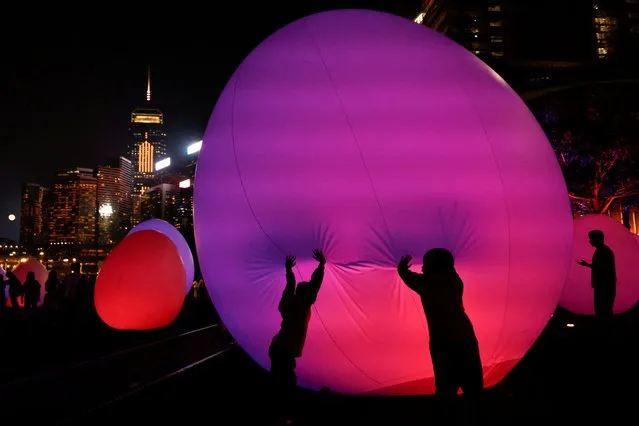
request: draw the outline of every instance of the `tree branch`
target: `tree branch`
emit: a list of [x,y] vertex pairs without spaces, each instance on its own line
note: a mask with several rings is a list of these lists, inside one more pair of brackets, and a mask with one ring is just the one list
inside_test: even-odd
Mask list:
[[569,198],[573,200],[583,201],[588,202],[592,201],[594,199],[591,197],[583,197],[577,196],[571,193],[569,193]]

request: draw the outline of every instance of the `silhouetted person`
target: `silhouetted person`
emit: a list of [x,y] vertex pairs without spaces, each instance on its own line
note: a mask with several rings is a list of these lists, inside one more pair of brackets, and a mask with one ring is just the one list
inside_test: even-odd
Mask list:
[[47,280],[45,283],[45,291],[46,293],[50,293],[52,294],[57,292],[60,284],[57,276],[57,272],[55,270],[51,270],[49,273]]
[[82,277],[80,273],[81,267],[80,263],[74,261],[71,266],[71,272],[65,276],[61,284],[61,289],[63,305],[62,306],[69,318],[73,318],[75,315],[78,307],[77,296],[78,285]]
[[58,308],[58,295],[60,283],[55,270],[50,271],[46,282],[45,283],[45,294],[43,303],[46,310],[50,312],[55,312]]
[[[91,283],[86,275],[82,274],[80,279],[78,282],[76,292],[77,313],[86,320],[89,317],[93,303],[93,294],[92,287]],[[85,320],[83,326],[88,324]]]
[[26,309],[36,308],[39,302],[41,293],[41,284],[36,280],[34,272],[31,271],[27,273],[26,279],[23,286],[24,292],[24,305]]
[[23,295],[23,288],[22,284],[18,278],[17,278],[13,272],[7,272],[6,275],[9,281],[9,296],[11,303],[12,308],[19,308],[19,297]]
[[9,280],[2,274],[0,274],[0,311],[1,313],[4,309],[6,305],[6,298],[5,289],[9,284]]
[[64,294],[65,298],[71,302],[75,302],[77,298],[77,291],[78,285],[82,277],[80,273],[81,267],[80,262],[74,262],[71,266],[71,273],[66,275],[63,281],[63,285]]
[[582,259],[577,263],[580,265],[591,268],[591,284],[594,294],[594,306],[595,316],[599,319],[607,321],[613,317],[613,307],[616,295],[616,285],[617,279],[614,252],[604,242],[604,233],[599,230],[591,230],[588,235],[590,243],[595,249],[592,259],[592,264]]
[[427,321],[430,341],[430,350],[434,371],[436,392],[440,405],[439,409],[440,421],[447,424],[452,423],[451,418],[454,414],[452,405],[460,387],[470,405],[472,417],[478,416],[479,400],[483,387],[483,371],[477,339],[471,322],[465,311],[463,303],[463,282],[454,268],[454,257],[449,251],[441,248],[436,248],[426,252],[423,258],[422,275],[410,270],[411,256],[403,256],[398,265],[398,273],[403,282],[420,296]]
[[282,319],[280,330],[274,337],[269,348],[269,355],[271,363],[270,370],[272,380],[275,387],[278,407],[276,407],[278,416],[287,416],[286,409],[294,404],[293,398],[297,382],[295,371],[297,358],[301,358],[311,315],[311,308],[317,298],[323,279],[326,260],[322,250],[313,249],[313,258],[320,263],[312,274],[310,282],[301,282],[296,285],[293,269],[296,263],[296,258],[292,256],[286,257],[285,265],[286,271],[286,285],[278,306]]

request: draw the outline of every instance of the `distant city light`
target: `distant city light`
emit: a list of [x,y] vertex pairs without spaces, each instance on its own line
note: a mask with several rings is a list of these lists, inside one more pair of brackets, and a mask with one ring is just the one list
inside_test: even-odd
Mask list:
[[196,153],[200,151],[202,145],[202,141],[199,141],[192,144],[187,147],[187,154],[190,155]]
[[16,218],[15,214],[9,214],[8,216],[8,220],[13,222],[13,220],[14,222]]
[[576,326],[572,323],[568,323],[567,322],[566,327],[570,328],[574,328]]
[[168,157],[164,159],[157,162],[156,161],[155,170],[158,171],[167,167],[170,166],[171,162],[171,161],[170,157]]
[[191,186],[191,182],[190,179],[187,179],[182,181],[178,183],[179,188],[189,188]]
[[103,217],[110,217],[113,213],[113,209],[111,205],[109,204],[104,204],[99,207],[99,215]]
[[426,14],[422,12],[414,19],[414,23],[415,22],[419,24],[422,24]]

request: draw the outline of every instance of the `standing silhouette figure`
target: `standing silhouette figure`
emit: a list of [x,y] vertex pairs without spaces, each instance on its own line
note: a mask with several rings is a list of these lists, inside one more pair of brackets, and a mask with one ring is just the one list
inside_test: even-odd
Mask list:
[[313,249],[313,258],[320,263],[312,274],[310,282],[301,282],[296,285],[293,268],[296,264],[296,258],[288,255],[285,262],[286,276],[286,284],[278,307],[282,320],[279,332],[273,338],[269,348],[269,355],[271,363],[270,372],[275,389],[276,405],[278,420],[286,420],[289,424],[293,421],[280,417],[289,417],[288,409],[295,404],[293,397],[296,389],[297,381],[295,372],[296,364],[296,359],[302,356],[311,314],[311,308],[317,298],[323,279],[326,260],[322,250]]
[[591,230],[588,235],[590,244],[595,248],[591,263],[584,260],[580,260],[576,263],[591,269],[591,284],[594,294],[594,305],[595,317],[601,320],[607,321],[611,319],[613,315],[613,308],[616,295],[616,287],[617,279],[614,253],[604,242],[604,233],[600,230]]
[[441,248],[436,248],[426,252],[423,258],[422,275],[410,270],[412,256],[403,256],[398,264],[398,274],[405,284],[420,296],[428,327],[430,352],[433,366],[436,390],[435,394],[439,401],[438,420],[443,424],[451,424],[454,416],[454,400],[460,387],[469,405],[472,422],[479,414],[479,400],[483,387],[483,371],[477,339],[471,322],[463,306],[463,282],[454,267],[454,257],[449,251]]
[[30,271],[27,274],[26,279],[23,285],[24,297],[24,307],[28,309],[36,308],[39,302],[41,294],[41,284],[36,280],[34,272]]

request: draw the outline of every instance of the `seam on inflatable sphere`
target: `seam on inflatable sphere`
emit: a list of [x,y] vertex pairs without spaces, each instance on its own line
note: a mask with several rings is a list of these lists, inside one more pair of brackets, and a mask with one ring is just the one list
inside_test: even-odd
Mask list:
[[501,346],[500,342],[502,338],[505,327],[505,322],[508,311],[508,302],[512,283],[511,282],[511,217],[510,204],[506,198],[504,181],[501,173],[501,169],[493,148],[490,141],[490,137],[483,122],[472,101],[465,90],[459,82],[455,80],[456,85],[460,90],[466,100],[469,107],[477,119],[484,133],[486,142],[491,153],[495,166],[497,170],[502,190],[502,197],[506,210],[508,226],[508,284],[506,287],[505,304],[499,333],[488,364],[492,365],[496,354],[498,350]]
[[269,241],[284,255],[285,255],[283,250],[267,232],[256,215],[251,203],[244,183],[238,158],[235,141],[235,120],[234,122],[237,89],[239,84],[241,71],[241,64],[237,71],[235,83],[233,87],[233,91],[231,111],[231,139],[233,147],[234,158],[241,187],[245,197],[246,202],[258,226]]
[[[336,88],[321,51],[313,35],[312,30],[306,21],[303,22],[310,40],[316,49],[330,83],[336,95],[337,99],[350,131],[351,135],[356,146],[364,169],[367,177],[381,216],[388,233],[392,240],[392,236],[386,221],[369,172],[366,165],[354,132]],[[316,306],[313,309],[327,335],[335,345],[336,348],[340,351],[347,361],[351,363],[354,367],[371,380],[379,385],[383,384],[371,376],[362,368],[353,361],[340,346],[331,334],[326,327]]]

